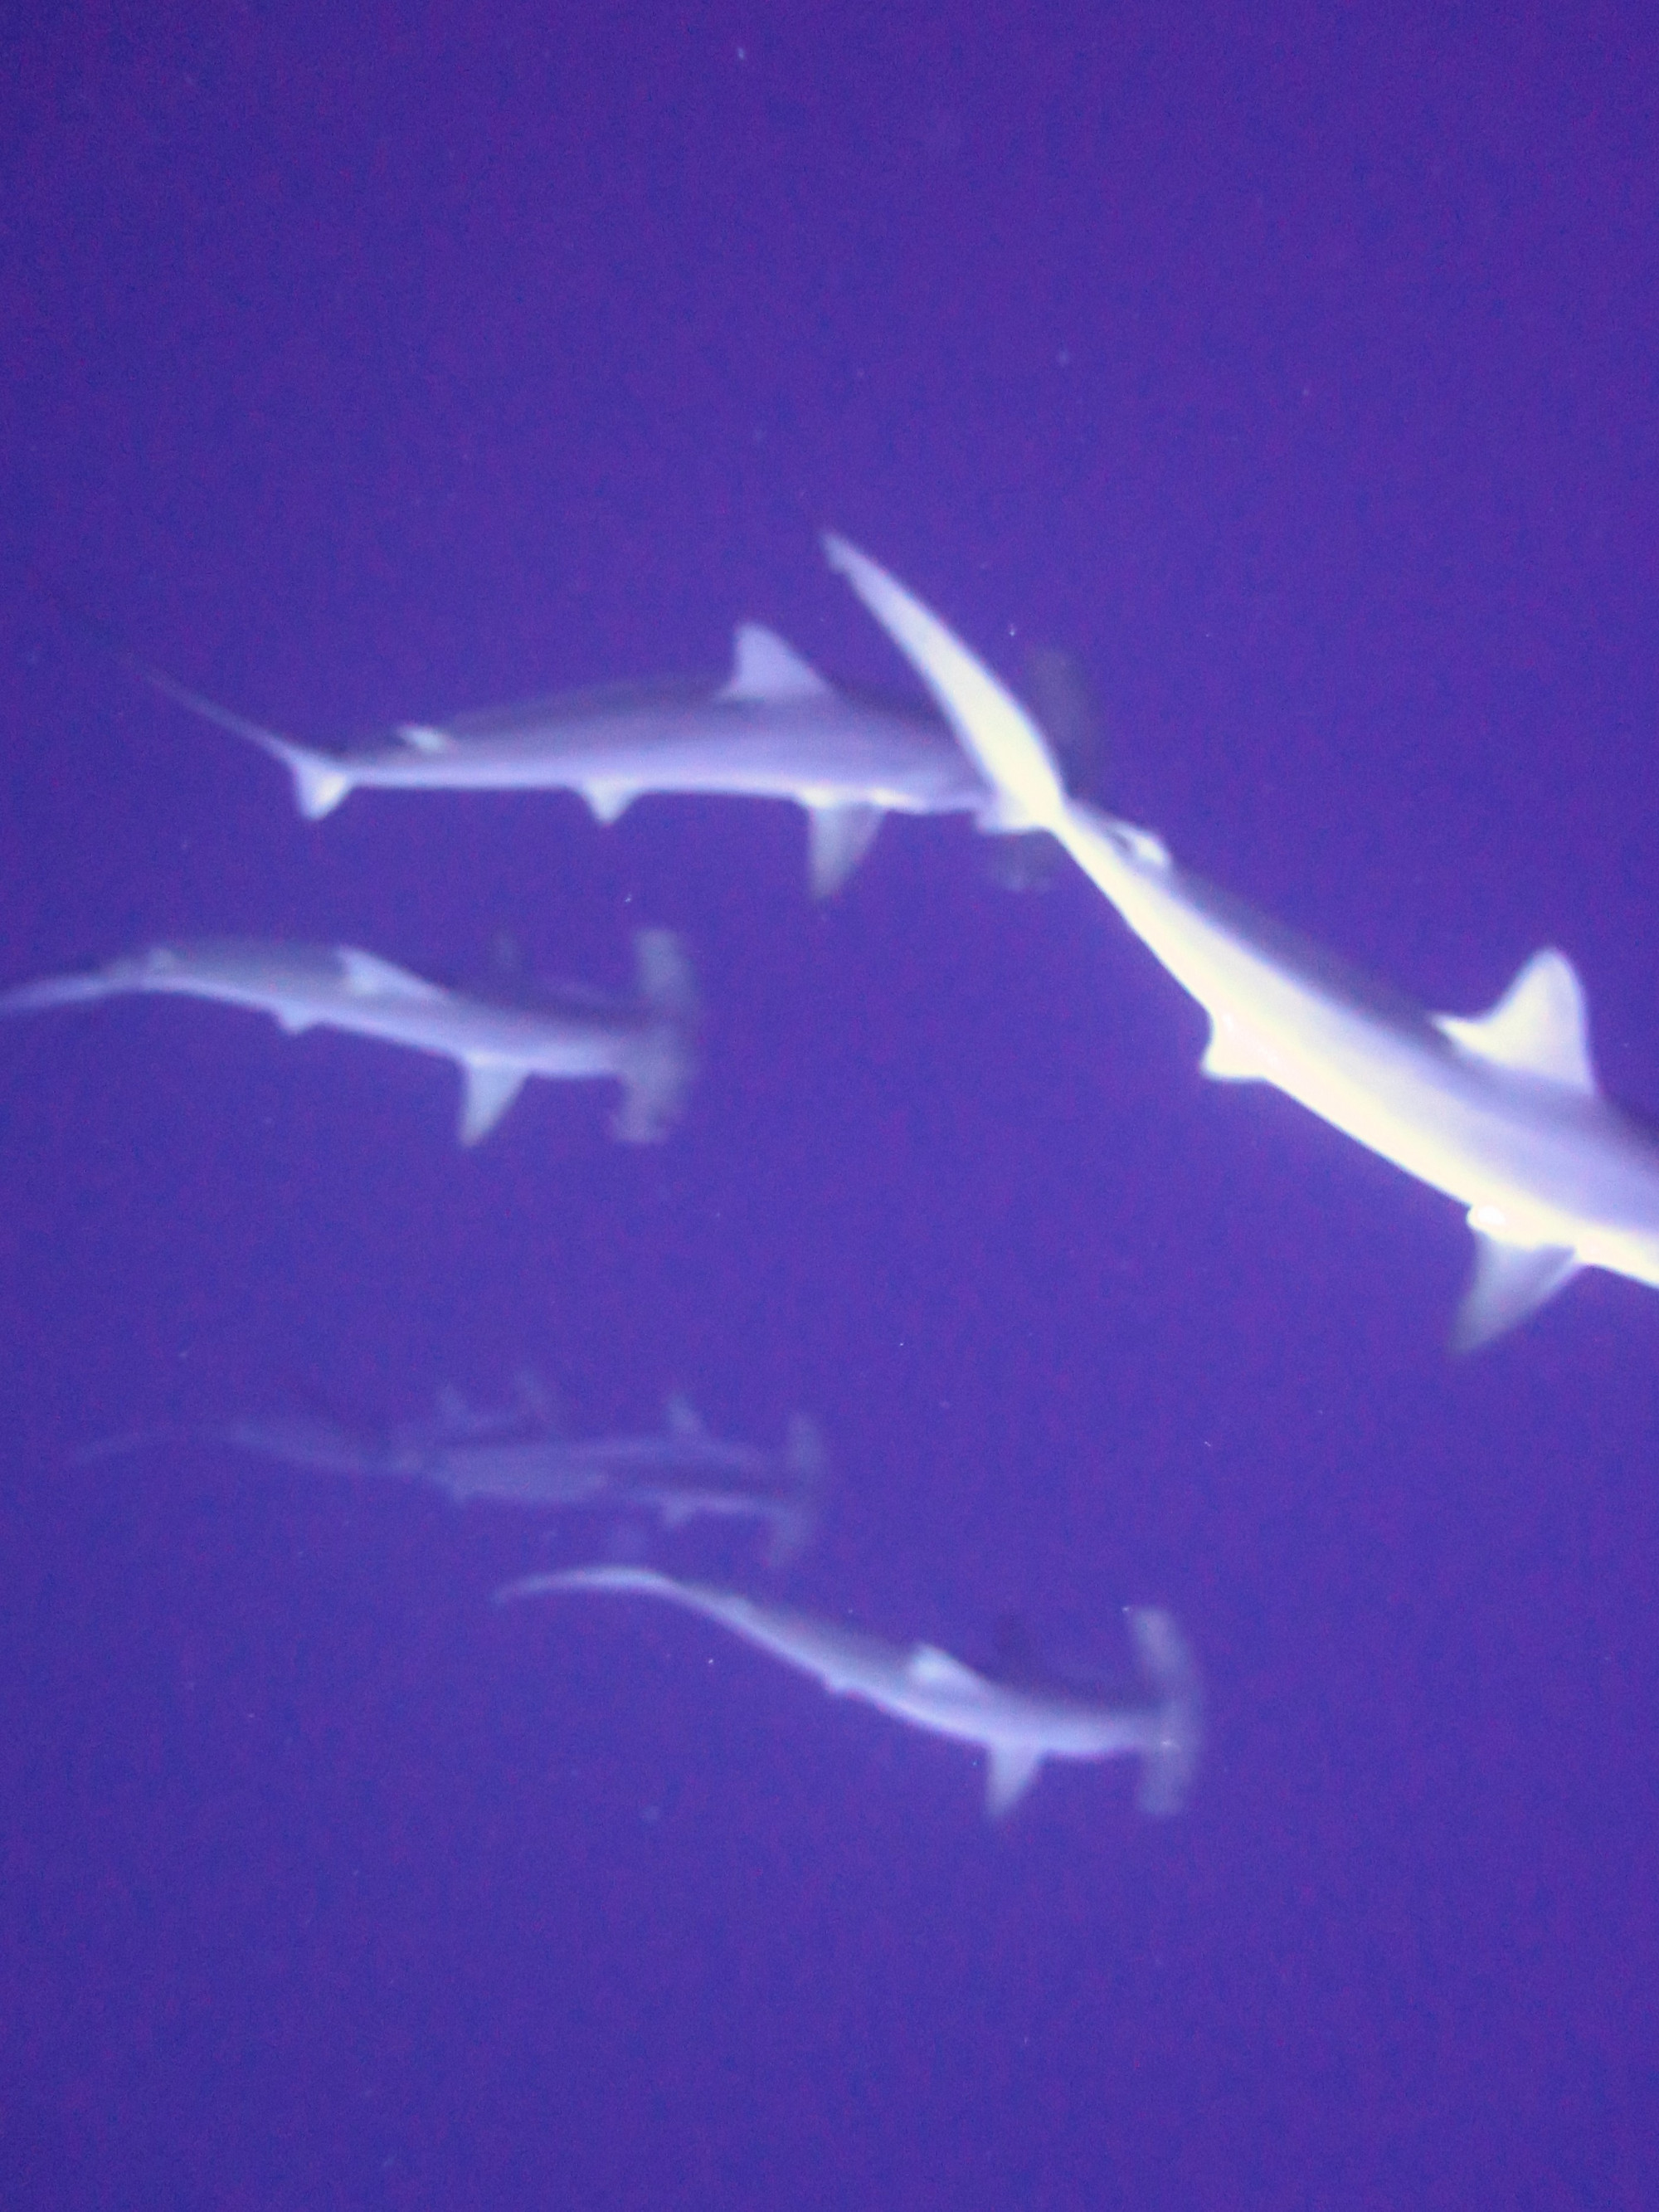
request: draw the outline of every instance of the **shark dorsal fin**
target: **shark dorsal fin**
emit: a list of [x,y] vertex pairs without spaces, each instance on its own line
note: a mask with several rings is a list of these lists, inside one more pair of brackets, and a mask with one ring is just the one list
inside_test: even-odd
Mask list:
[[458,1138],[464,1146],[474,1145],[488,1134],[514,1100],[530,1073],[523,1065],[501,1061],[464,1060],[461,1065],[464,1088]]
[[419,724],[398,725],[394,733],[397,738],[413,750],[428,755],[446,753],[454,750],[455,741],[449,732],[435,726]]
[[670,1395],[665,1403],[665,1429],[671,1437],[683,1441],[706,1436],[705,1424],[684,1394],[676,1393]]
[[1003,1744],[988,1747],[986,1809],[988,1817],[997,1820],[1007,1813],[1029,1787],[1042,1766],[1042,1752],[1023,1746]]
[[741,623],[735,629],[732,672],[717,696],[727,702],[780,703],[828,695],[831,688],[820,675],[773,631],[757,623]]
[[982,1680],[971,1668],[937,1647],[924,1644],[915,1646],[905,1663],[905,1677],[913,1686],[965,1693],[983,1689]]
[[1589,1048],[1586,1002],[1583,986],[1570,960],[1558,950],[1546,949],[1535,953],[1522,967],[1497,1004],[1485,1015],[1471,1018],[1436,1015],[1434,1024],[1463,1052],[1511,1071],[1547,1079],[1590,1095],[1598,1089]]
[[361,948],[344,946],[337,948],[340,975],[348,993],[354,996],[392,995],[413,1000],[433,1000],[447,995],[440,987]]

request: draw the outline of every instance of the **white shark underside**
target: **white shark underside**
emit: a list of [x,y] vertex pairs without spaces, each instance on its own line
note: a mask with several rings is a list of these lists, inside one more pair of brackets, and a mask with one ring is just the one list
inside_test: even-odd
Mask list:
[[746,623],[736,630],[732,672],[726,682],[587,690],[460,716],[441,726],[404,724],[391,743],[338,753],[308,747],[222,707],[144,663],[133,664],[168,697],[259,746],[289,769],[300,811],[313,820],[329,813],[356,789],[483,792],[566,791],[580,795],[600,822],[611,823],[646,794],[730,796],[791,800],[807,811],[811,883],[819,896],[835,890],[860,860],[886,813],[979,815],[992,796],[984,779],[933,717],[837,690],[768,629]]
[[826,1620],[641,1568],[602,1566],[529,1576],[501,1589],[498,1602],[538,1595],[595,1591],[649,1596],[690,1610],[818,1680],[830,1693],[860,1699],[910,1726],[982,1749],[988,1756],[987,1811],[994,1818],[1009,1810],[1048,1759],[1093,1761],[1128,1754],[1143,1760],[1139,1802],[1149,1813],[1171,1813],[1184,1801],[1202,1744],[1202,1695],[1196,1668],[1183,1637],[1168,1613],[1152,1608],[1129,1609],[1127,1617],[1139,1662],[1156,1702],[1124,1707],[1005,1685],[984,1677],[934,1646],[897,1647]]
[[1001,828],[1049,830],[1212,1021],[1203,1072],[1216,1079],[1267,1082],[1405,1171],[1462,1204],[1477,1241],[1476,1266],[1455,1334],[1463,1349],[1491,1340],[1534,1310],[1582,1267],[1595,1267],[1659,1287],[1659,1146],[1601,1095],[1593,1069],[1583,988],[1566,956],[1550,949],[1533,956],[1492,1010],[1477,1017],[1427,1016],[1177,867],[1155,836],[1068,799],[1039,732],[1015,699],[935,616],[868,557],[831,537],[827,554],[917,670],[1000,796]]
[[635,939],[639,996],[628,1001],[573,990],[565,1000],[517,1006],[471,998],[441,987],[360,949],[226,940],[154,946],[87,974],[48,978],[0,994],[0,1015],[33,1012],[134,994],[166,994],[211,1000],[269,1015],[290,1036],[321,1026],[418,1050],[454,1060],[464,1078],[459,1139],[472,1144],[492,1129],[528,1078],[614,1079],[623,1086],[623,1101],[611,1125],[617,1136],[636,1142],[660,1139],[677,1118],[696,1067],[696,993],[684,951],[670,932],[642,931]]

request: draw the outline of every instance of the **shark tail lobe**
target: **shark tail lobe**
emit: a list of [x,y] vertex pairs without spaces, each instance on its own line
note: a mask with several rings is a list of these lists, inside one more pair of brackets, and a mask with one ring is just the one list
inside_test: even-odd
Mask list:
[[1196,1662],[1183,1633],[1169,1613],[1158,1608],[1131,1607],[1127,1614],[1139,1665],[1158,1700],[1150,1711],[1138,1801],[1143,1813],[1165,1816],[1179,1810],[1186,1800],[1203,1746],[1204,1705],[1202,1685]]

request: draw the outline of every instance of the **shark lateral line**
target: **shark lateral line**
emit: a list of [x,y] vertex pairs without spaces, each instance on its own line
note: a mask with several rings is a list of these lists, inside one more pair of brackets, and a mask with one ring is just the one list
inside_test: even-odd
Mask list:
[[1012,1809],[1048,1760],[1095,1761],[1127,1754],[1143,1760],[1138,1802],[1148,1813],[1171,1814],[1184,1802],[1201,1747],[1204,1703],[1197,1669],[1183,1636],[1170,1615],[1154,1608],[1129,1608],[1127,1617],[1139,1666],[1152,1697],[1146,1705],[1119,1707],[1069,1694],[1010,1686],[988,1679],[931,1644],[898,1647],[823,1620],[640,1567],[597,1566],[526,1577],[498,1590],[495,1601],[583,1592],[647,1596],[687,1609],[817,1680],[830,1693],[859,1699],[913,1727],[982,1749],[988,1759],[987,1813],[994,1819]]
[[573,988],[547,1001],[514,1005],[471,998],[439,986],[361,949],[234,940],[187,942],[149,947],[90,972],[43,979],[0,994],[0,1015],[13,1015],[134,994],[158,993],[207,1000],[267,1014],[289,1036],[327,1027],[454,1060],[463,1079],[459,1140],[474,1145],[494,1127],[529,1078],[616,1080],[623,1088],[612,1133],[630,1142],[660,1139],[677,1119],[696,1070],[698,1004],[695,979],[679,939],[669,932],[646,929],[635,936],[637,996],[615,1000]]
[[714,1435],[683,1396],[671,1397],[659,1432],[575,1438],[559,1432],[550,1401],[533,1378],[522,1377],[517,1404],[506,1408],[470,1409],[453,1391],[442,1393],[436,1418],[376,1436],[354,1432],[332,1422],[303,1416],[240,1419],[202,1430],[157,1430],[117,1437],[82,1448],[74,1456],[83,1464],[178,1442],[215,1444],[294,1468],[430,1487],[460,1506],[478,1503],[538,1512],[576,1510],[651,1515],[673,1533],[704,1520],[755,1523],[766,1530],[766,1565],[781,1569],[806,1547],[816,1525],[828,1463],[817,1424],[802,1413],[792,1419],[781,1451]]
[[866,555],[831,535],[826,556],[927,683],[963,744],[999,792],[1001,828],[1049,830],[1211,1021],[1202,1072],[1218,1080],[1266,1082],[1411,1176],[1461,1203],[1475,1239],[1475,1261],[1452,1335],[1462,1351],[1485,1344],[1528,1316],[1583,1268],[1597,1267],[1659,1288],[1659,1146],[1603,1096],[1594,1073],[1583,989],[1568,957],[1553,948],[1535,952],[1485,1015],[1426,1015],[1177,866],[1156,836],[1070,799],[1039,732],[1012,696],[936,616]]
[[173,702],[258,747],[289,769],[301,814],[321,819],[357,789],[441,791],[566,791],[581,796],[600,823],[611,823],[647,794],[744,797],[793,801],[807,812],[811,884],[818,896],[835,891],[860,863],[887,813],[980,815],[993,797],[984,780],[933,715],[837,690],[769,629],[746,623],[736,628],[732,672],[724,680],[582,690],[462,715],[442,725],[403,724],[388,741],[341,753],[309,747],[220,705],[128,653],[126,664]]

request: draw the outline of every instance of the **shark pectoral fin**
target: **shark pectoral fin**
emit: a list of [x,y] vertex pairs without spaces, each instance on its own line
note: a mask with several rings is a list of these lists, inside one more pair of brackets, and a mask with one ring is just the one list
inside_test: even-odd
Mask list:
[[591,784],[581,787],[581,794],[597,821],[606,827],[617,822],[633,802],[637,794],[632,787],[603,784]]
[[441,988],[380,957],[356,947],[341,946],[336,949],[340,975],[348,993],[354,996],[393,996],[411,1000],[429,1000],[447,996]]
[[822,898],[836,891],[860,861],[882,824],[883,809],[861,801],[808,806],[809,866],[813,896]]
[[1200,1061],[1200,1071],[1208,1079],[1224,1081],[1242,1081],[1267,1079],[1262,1057],[1253,1041],[1229,1019],[1212,1016],[1211,1034]]
[[447,732],[435,726],[416,724],[403,724],[397,726],[395,734],[399,740],[415,750],[429,755],[447,753],[455,750],[455,739]]
[[759,623],[741,623],[735,629],[732,672],[727,682],[715,696],[723,702],[776,704],[830,695],[833,687],[774,632]]
[[994,1744],[988,1747],[988,1759],[986,1812],[988,1819],[1000,1819],[1007,1814],[1034,1781],[1042,1764],[1042,1752],[1024,1746]]
[[1577,1273],[1582,1262],[1571,1248],[1522,1245],[1504,1240],[1480,1224],[1474,1209],[1469,1220],[1475,1237],[1474,1269],[1455,1320],[1451,1341],[1455,1352],[1470,1352],[1489,1343],[1541,1307]]
[[958,1660],[938,1648],[926,1644],[915,1646],[905,1664],[906,1679],[913,1685],[939,1690],[947,1690],[961,1694],[979,1692],[985,1687],[981,1677]]
[[521,1066],[497,1061],[462,1061],[463,1097],[458,1136],[461,1144],[471,1146],[488,1134],[514,1100],[530,1072]]
[[1470,1018],[1443,1015],[1431,1017],[1435,1025],[1464,1053],[1515,1072],[1543,1077],[1589,1095],[1598,1090],[1589,1042],[1587,1006],[1583,985],[1571,962],[1557,949],[1540,951],[1525,963],[1496,1005],[1486,1014]]
[[318,1018],[314,1013],[297,1007],[286,1007],[279,1006],[270,1008],[272,1018],[285,1035],[295,1036],[303,1034],[317,1024]]

